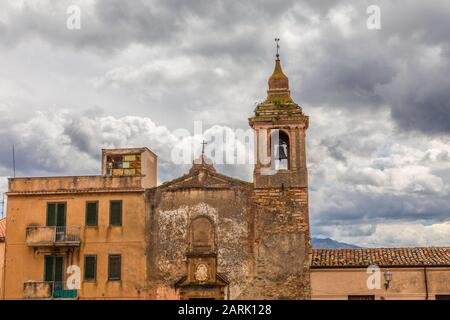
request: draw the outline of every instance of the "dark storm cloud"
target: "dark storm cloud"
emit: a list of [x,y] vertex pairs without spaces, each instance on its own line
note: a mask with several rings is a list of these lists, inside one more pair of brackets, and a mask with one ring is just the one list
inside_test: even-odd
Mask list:
[[[281,55],[286,54],[291,80],[301,88],[293,92],[298,100],[312,106],[318,105],[359,110],[390,108],[393,119],[402,130],[421,132],[425,134],[450,133],[450,83],[449,78],[450,64],[450,4],[446,1],[435,1],[425,4],[420,1],[409,1],[407,5],[399,2],[380,1],[375,4],[381,7],[382,30],[368,30],[365,25],[367,19],[366,8],[374,2],[368,1],[355,2],[349,1],[336,2],[324,1],[305,3],[294,1],[261,1],[246,3],[223,1],[182,1],[178,0],[144,1],[99,0],[90,8],[86,2],[80,2],[82,13],[82,29],[73,33],[65,28],[66,8],[71,3],[63,1],[50,2],[49,8],[27,5],[21,10],[15,10],[9,15],[8,23],[0,22],[0,33],[5,34],[3,43],[13,44],[21,40],[39,36],[55,44],[86,50],[101,51],[102,57],[117,53],[135,43],[166,52],[201,56],[208,70],[224,58],[232,59],[235,64],[245,64],[242,75],[256,72],[272,53],[273,47],[267,44],[275,36],[288,32],[302,39],[302,33],[307,40],[308,31],[315,31],[318,35],[306,41],[306,45],[284,42]],[[440,50],[435,59],[440,59],[440,66],[429,71],[430,67],[419,62],[431,58],[427,56],[427,50]],[[347,16],[349,21],[333,20],[334,14]],[[290,22],[290,29],[286,29],[286,22]]]
[[[312,48],[308,49],[309,54],[305,59],[303,70],[298,71],[302,76],[301,89],[302,97],[305,101],[314,105],[327,104],[333,107],[339,107],[355,109],[381,107],[384,102],[383,93],[379,91],[379,87],[390,83],[397,72],[396,67],[392,62],[393,56],[384,50],[385,44],[376,37],[371,39],[364,31],[363,35],[347,39],[337,30],[330,27],[326,32],[327,38],[318,40]],[[318,50],[317,55],[313,54],[314,49]]]
[[406,130],[415,130],[430,134],[450,133],[450,62],[448,58],[445,62],[441,62],[439,66],[424,66],[421,71],[415,66],[410,66],[406,76],[397,81],[388,89],[388,93],[392,100],[392,117],[400,127]]
[[[450,42],[450,2],[436,1],[425,6],[420,2],[408,2],[408,6],[398,3],[380,2],[382,21],[382,29],[378,31],[370,31],[365,28],[365,9],[369,2],[355,4],[354,18],[351,23],[350,35],[346,35],[332,26],[326,24],[323,28],[325,37],[321,37],[312,42],[310,47],[304,49],[305,55],[297,65],[296,75],[301,73],[301,92],[300,99],[313,105],[327,104],[332,107],[347,108],[355,110],[371,108],[375,111],[386,106],[391,109],[393,119],[402,130],[411,131],[415,130],[425,134],[450,133],[450,76],[450,58],[449,54]],[[429,56],[432,50],[436,51],[435,56]]]
[[380,145],[375,141],[371,139],[369,131],[364,129],[353,130],[338,136],[327,136],[320,141],[320,145],[325,147],[330,155],[335,159],[339,161],[346,162],[346,154],[356,155],[366,157],[370,157],[374,152],[380,148]]
[[[9,16],[9,25],[0,28],[6,35],[4,41],[12,44],[37,35],[57,45],[65,45],[82,49],[91,49],[100,50],[102,55],[116,53],[132,44],[138,44],[163,49],[172,44],[171,50],[183,50],[205,56],[227,55],[239,58],[239,56],[255,56],[256,52],[264,50],[266,39],[258,39],[263,24],[276,25],[281,15],[286,13],[296,1],[286,1],[277,4],[272,1],[259,1],[252,3],[245,3],[211,0],[190,1],[144,0],[129,1],[115,0],[97,0],[91,9],[85,2],[80,2],[82,28],[74,33],[66,28],[66,10],[69,5],[77,5],[77,1],[51,1],[47,7],[34,6],[25,4],[23,9],[13,11]],[[195,24],[200,25],[195,34],[186,34]],[[270,40],[276,35],[271,34]]]
[[434,45],[439,44],[448,46],[450,43],[450,38],[448,32],[450,25],[449,14],[450,16],[450,3],[445,0],[434,0],[425,5],[420,1],[411,1],[406,4],[399,2],[386,1],[381,3],[383,17],[383,24],[385,31],[389,33],[389,36],[407,39],[414,39],[427,45]]
[[[140,1],[102,0],[96,2],[95,9],[95,15],[89,19],[84,29],[86,30],[86,37],[80,37],[80,44],[83,46],[97,46],[101,48],[118,48],[125,47],[131,43],[144,43],[151,46],[157,44],[170,42],[178,33],[182,27],[183,23],[183,16],[176,14],[176,11],[172,11],[170,7],[162,6],[158,2]],[[88,22],[92,20],[93,30]]]
[[419,94],[406,98],[399,104],[394,105],[392,112],[393,119],[403,128],[411,130],[417,130],[428,133],[450,133],[450,82],[446,87],[436,88],[431,92],[423,96]]
[[9,24],[6,29],[6,35],[5,39],[7,43],[14,43],[18,41],[31,39],[35,36],[41,37],[56,45],[64,45],[81,49],[92,49],[100,51],[102,55],[110,53],[115,53],[133,43],[143,43],[149,45],[156,45],[162,42],[166,43],[174,38],[181,26],[178,20],[183,18],[173,14],[168,8],[151,6],[141,1],[98,0],[93,8],[88,8],[87,2],[81,2],[79,6],[81,11],[81,30],[72,31],[66,28],[66,21],[69,16],[66,11],[69,6],[77,3],[77,1],[52,1],[46,6],[34,6],[26,3],[21,11],[13,11],[9,17]]
[[[450,200],[447,196],[419,195],[411,194],[398,196],[391,194],[384,194],[380,195],[360,192],[350,192],[346,195],[351,199],[352,205],[323,211],[318,219],[313,219],[314,223],[319,223],[322,225],[332,225],[338,223],[362,223],[370,221],[393,221],[397,220],[402,221],[445,221],[448,217],[448,212],[442,208],[450,208]],[[343,200],[330,195],[330,200],[339,202]]]

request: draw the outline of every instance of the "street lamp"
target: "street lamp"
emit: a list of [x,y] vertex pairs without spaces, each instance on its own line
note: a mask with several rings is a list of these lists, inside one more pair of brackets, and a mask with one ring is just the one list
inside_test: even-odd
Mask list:
[[384,285],[386,290],[390,287],[390,284],[392,280],[392,272],[390,270],[386,270],[384,273],[384,277],[385,281]]

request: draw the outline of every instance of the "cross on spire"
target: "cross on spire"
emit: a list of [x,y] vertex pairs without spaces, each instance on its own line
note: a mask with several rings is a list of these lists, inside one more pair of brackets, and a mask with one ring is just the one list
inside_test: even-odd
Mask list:
[[209,143],[205,142],[205,140],[203,140],[202,144],[201,142],[202,146],[202,154],[201,156],[202,164],[206,163],[205,162],[204,156],[205,150],[205,145]]
[[205,140],[203,140],[202,144],[201,142],[202,146],[202,157],[204,154],[205,145],[209,143],[205,142]]
[[280,49],[279,43],[280,39],[279,38],[275,38],[276,46],[276,57],[278,61],[279,57],[279,47]]

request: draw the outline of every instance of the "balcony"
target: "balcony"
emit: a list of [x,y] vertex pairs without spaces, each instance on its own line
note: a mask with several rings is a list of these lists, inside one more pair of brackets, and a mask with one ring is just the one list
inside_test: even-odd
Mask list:
[[80,246],[80,226],[64,226],[60,227],[50,226],[29,226],[26,230],[26,245],[33,247],[63,246]]
[[64,282],[46,281],[28,281],[24,283],[23,294],[24,299],[61,299],[77,299],[78,297],[76,289],[66,289]]

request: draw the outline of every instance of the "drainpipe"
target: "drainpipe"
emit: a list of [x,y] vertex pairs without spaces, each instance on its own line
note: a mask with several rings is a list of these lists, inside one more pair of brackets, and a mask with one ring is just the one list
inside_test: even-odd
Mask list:
[[[5,300],[6,292],[6,272],[7,252],[7,234],[5,234],[4,243],[4,249],[3,266],[3,270],[0,270],[0,271],[2,274],[2,283],[0,283],[1,288],[0,293],[0,300]],[[5,230],[6,233],[9,231]]]
[[424,267],[424,277],[425,291],[426,295],[425,300],[428,300],[429,299],[428,284],[427,273],[427,269],[428,268]]
[[4,300],[5,299],[5,295],[6,273],[6,256],[7,258],[6,252],[7,248],[6,243],[6,238],[5,236],[4,248],[3,267],[2,271],[1,269],[0,271],[2,274],[2,280],[0,284],[0,300]]

